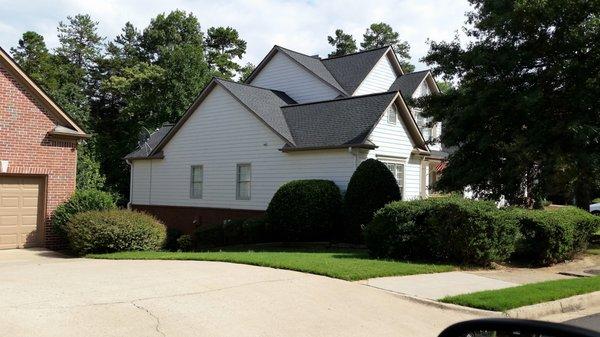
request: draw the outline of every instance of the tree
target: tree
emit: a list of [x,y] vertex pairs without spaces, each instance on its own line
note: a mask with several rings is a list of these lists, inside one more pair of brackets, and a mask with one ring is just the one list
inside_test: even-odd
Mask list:
[[32,31],[29,31],[24,33],[18,43],[18,46],[10,49],[13,57],[22,69],[33,79],[47,90],[54,87],[48,79],[55,76],[49,76],[49,74],[54,73],[52,65],[51,55],[46,45],[43,37],[37,33]]
[[207,32],[206,42],[207,58],[208,64],[216,68],[219,73],[224,77],[230,79],[235,73],[241,69],[240,65],[232,60],[235,58],[241,59],[245,53],[247,43],[239,37],[238,31],[230,27],[210,27]]
[[478,196],[496,199],[503,195],[512,204],[533,205],[538,203],[552,191],[556,182],[562,182],[578,206],[587,207],[591,194],[600,174],[600,83],[597,78],[600,71],[600,3],[596,1],[508,1],[469,0],[475,9],[467,15],[468,26],[465,30],[470,42],[463,46],[458,39],[448,42],[432,42],[424,62],[435,66],[434,73],[443,75],[447,79],[456,78],[459,82],[458,88],[450,89],[446,94],[429,96],[418,101],[426,116],[444,124],[441,142],[456,149],[436,187],[444,191],[461,190],[468,185]]
[[245,82],[248,77],[249,77],[256,67],[255,65],[249,62],[238,71],[239,77],[239,82],[241,83]]
[[349,34],[344,33],[342,29],[335,29],[335,37],[329,36],[327,38],[329,44],[336,48],[333,52],[329,53],[328,57],[332,57],[341,56],[353,53],[357,51],[357,47],[355,39]]
[[61,21],[58,27],[58,37],[60,45],[56,50],[56,54],[63,57],[78,68],[83,69],[89,73],[94,66],[96,61],[100,57],[103,38],[97,32],[98,21],[93,21],[89,15],[78,14],[73,17],[67,16],[68,23]]
[[405,73],[413,72],[415,67],[409,62],[410,58],[410,53],[409,55],[410,47],[408,42],[399,40],[399,33],[395,32],[390,25],[382,22],[380,23],[372,23],[363,36],[363,41],[361,44],[361,50],[367,50],[387,46],[392,46],[396,54]]

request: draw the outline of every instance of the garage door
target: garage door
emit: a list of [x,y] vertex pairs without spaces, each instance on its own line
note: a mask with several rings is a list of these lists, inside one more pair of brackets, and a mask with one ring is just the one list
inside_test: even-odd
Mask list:
[[40,225],[41,219],[40,215],[42,199],[43,181],[41,178],[28,177],[0,177],[0,249],[19,248],[35,246],[40,244],[41,234]]

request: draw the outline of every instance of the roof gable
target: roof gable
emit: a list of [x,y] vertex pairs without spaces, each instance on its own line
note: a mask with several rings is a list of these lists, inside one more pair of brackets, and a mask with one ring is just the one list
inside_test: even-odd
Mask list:
[[389,88],[390,91],[399,91],[403,93],[406,97],[412,97],[419,86],[426,80],[432,92],[439,92],[439,91],[431,73],[429,69],[421,71],[410,73],[399,76]]
[[324,59],[322,61],[324,65],[349,94],[353,94],[360,85],[379,61],[389,50],[388,46],[380,48],[347,55]]
[[77,123],[61,108],[34,82],[2,48],[0,48],[0,64],[15,77],[15,79],[21,83],[29,93],[31,93],[41,104],[63,124],[59,125],[49,132],[50,134],[63,137],[69,137],[82,138],[89,137]]

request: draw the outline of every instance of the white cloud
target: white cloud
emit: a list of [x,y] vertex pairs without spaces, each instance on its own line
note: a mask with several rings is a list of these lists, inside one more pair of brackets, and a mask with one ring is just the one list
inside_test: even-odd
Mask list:
[[204,30],[212,26],[233,26],[248,43],[248,50],[243,62],[258,63],[275,43],[304,53],[325,56],[331,49],[326,39],[337,27],[352,33],[359,43],[367,26],[374,22],[386,22],[399,32],[402,38],[410,43],[413,62],[417,63],[417,68],[425,68],[418,61],[429,50],[425,40],[450,40],[465,21],[464,14],[469,8],[467,0],[395,0],[349,1],[336,0],[320,1],[236,0],[232,1],[174,0],[170,1],[108,0],[62,0],[54,2],[40,1],[20,1],[0,0],[0,46],[6,49],[16,45],[21,34],[30,29],[43,35],[51,48],[57,46],[56,27],[59,21],[78,13],[87,13],[99,22],[100,33],[111,39],[118,34],[125,23],[130,21],[141,30],[159,13],[180,9],[194,13],[199,19]]

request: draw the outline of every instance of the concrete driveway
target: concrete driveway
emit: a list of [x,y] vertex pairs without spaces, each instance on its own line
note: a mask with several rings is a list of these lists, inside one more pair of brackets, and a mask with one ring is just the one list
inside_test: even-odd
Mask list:
[[291,271],[228,263],[184,261],[114,261],[65,258],[44,250],[0,250],[0,326],[2,336],[435,336],[445,327],[455,322],[476,317],[468,314],[424,305],[405,300],[387,292],[355,283]]

